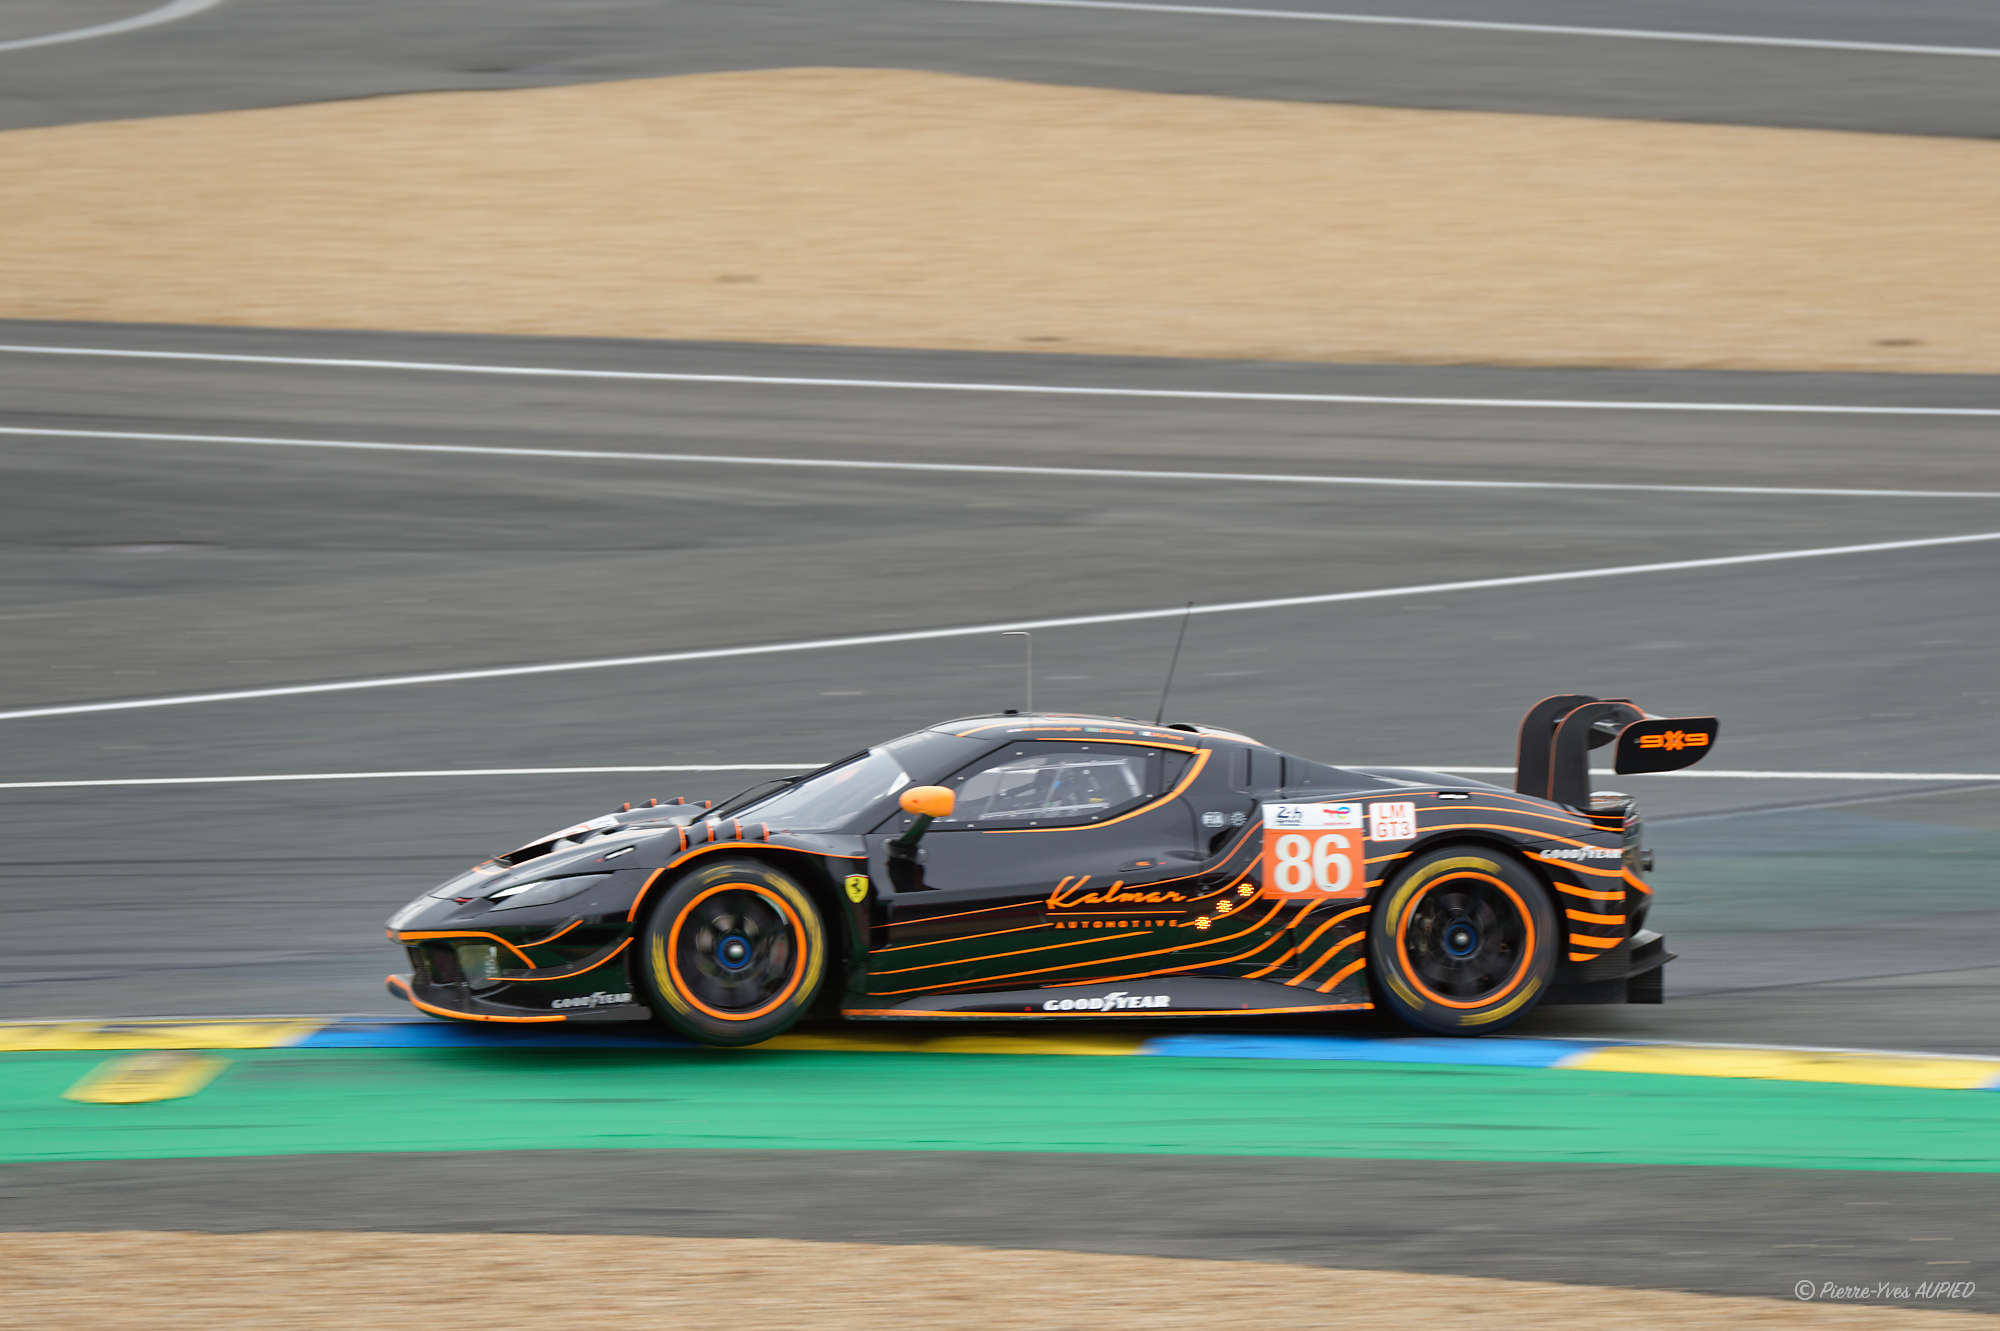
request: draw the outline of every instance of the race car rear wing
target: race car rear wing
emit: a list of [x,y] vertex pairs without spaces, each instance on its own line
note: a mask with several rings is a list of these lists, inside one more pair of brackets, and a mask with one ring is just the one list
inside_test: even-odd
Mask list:
[[1647,714],[1626,699],[1599,699],[1586,695],[1557,695],[1538,702],[1524,717],[1519,734],[1515,790],[1519,793],[1553,800],[1579,809],[1586,806],[1590,797],[1589,752],[1615,742],[1614,771],[1623,774],[1664,772],[1689,767],[1707,755],[1714,744],[1719,730],[1716,717],[1660,717]]

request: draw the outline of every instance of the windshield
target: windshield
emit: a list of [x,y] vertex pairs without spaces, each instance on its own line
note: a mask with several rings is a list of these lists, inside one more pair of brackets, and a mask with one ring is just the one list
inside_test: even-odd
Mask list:
[[884,799],[909,785],[912,779],[893,755],[879,748],[818,773],[733,811],[779,829],[837,831]]

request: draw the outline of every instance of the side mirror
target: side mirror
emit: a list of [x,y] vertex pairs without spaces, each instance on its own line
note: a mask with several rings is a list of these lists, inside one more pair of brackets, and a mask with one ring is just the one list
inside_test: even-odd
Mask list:
[[892,852],[903,857],[913,856],[918,843],[936,818],[950,816],[955,808],[955,792],[944,786],[917,786],[904,790],[899,799],[900,807],[915,818],[912,825],[891,843]]
[[923,818],[932,819],[951,816],[955,808],[955,792],[949,788],[940,786],[915,786],[903,791],[899,799],[900,807],[906,812]]

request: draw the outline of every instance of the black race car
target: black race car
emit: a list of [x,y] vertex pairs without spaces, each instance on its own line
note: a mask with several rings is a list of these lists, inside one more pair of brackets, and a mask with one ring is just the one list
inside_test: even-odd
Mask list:
[[649,802],[572,825],[476,866],[409,904],[388,923],[389,938],[406,947],[412,974],[388,978],[391,991],[441,1018],[540,1024],[654,1018],[700,1042],[737,1045],[766,1040],[814,1011],[857,1019],[1042,1019],[1338,1012],[1383,1006],[1417,1029],[1457,1035],[1498,1031],[1543,1002],[1661,1002],[1664,940],[1644,925],[1651,898],[1639,814],[1630,797],[1588,790],[1590,749],[1615,742],[1617,772],[1667,771],[1697,762],[1716,742],[1715,718],[1653,718],[1625,701],[1566,694],[1539,702],[1522,722],[1515,789],[1425,770],[1326,766],[1225,730],[1085,716],[1004,714],[949,721],[720,803]]

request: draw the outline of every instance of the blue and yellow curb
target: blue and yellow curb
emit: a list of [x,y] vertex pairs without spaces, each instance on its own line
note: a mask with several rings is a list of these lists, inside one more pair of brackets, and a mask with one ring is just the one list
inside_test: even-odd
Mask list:
[[[1587,1071],[1944,1089],[2000,1090],[2000,1059],[1896,1052],[1495,1037],[1474,1040],[1414,1037],[1369,1037],[1286,1033],[1126,1035],[1096,1031],[1024,1034],[914,1033],[908,1030],[839,1029],[790,1034],[757,1047],[761,1050],[1221,1058]],[[571,1028],[561,1031],[521,1030],[406,1019],[277,1017],[236,1019],[84,1020],[0,1023],[0,1053],[179,1051],[279,1049],[488,1048],[690,1048],[688,1044],[640,1027]]]

